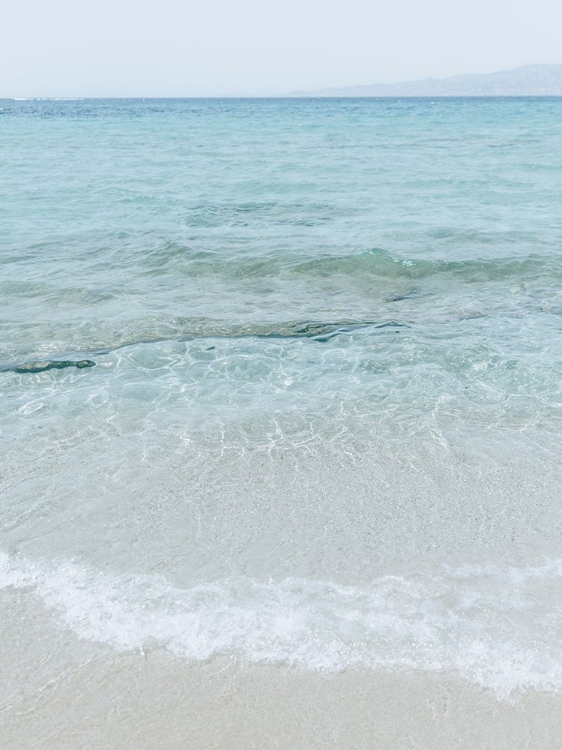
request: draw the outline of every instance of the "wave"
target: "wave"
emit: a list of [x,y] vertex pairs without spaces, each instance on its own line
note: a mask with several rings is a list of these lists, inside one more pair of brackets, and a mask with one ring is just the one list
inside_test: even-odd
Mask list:
[[330,274],[335,273],[354,275],[367,273],[385,278],[400,278],[417,279],[442,275],[456,277],[465,282],[483,282],[499,280],[515,276],[532,277],[554,272],[562,276],[562,260],[551,256],[531,255],[525,258],[514,258],[459,260],[431,260],[404,258],[382,250],[371,250],[348,256],[326,257],[300,264],[295,268],[298,273]]
[[543,277],[552,280],[562,279],[562,254],[531,254],[521,257],[485,258],[465,260],[434,260],[404,257],[382,249],[371,249],[349,254],[332,254],[328,253],[306,258],[295,252],[265,252],[258,257],[238,254],[229,257],[216,252],[198,250],[167,241],[164,246],[148,251],[143,261],[146,272],[152,275],[164,274],[173,269],[191,276],[223,276],[231,278],[275,277],[328,277],[334,275],[388,279],[423,279],[436,276],[446,276],[470,283],[482,283],[514,278],[529,280]]
[[362,587],[299,578],[263,582],[241,576],[179,589],[160,576],[130,575],[123,577],[89,570],[70,561],[44,562],[16,559],[0,553],[0,588],[27,589],[58,617],[60,624],[87,640],[106,644],[119,651],[140,650],[158,647],[191,661],[205,660],[215,654],[239,655],[256,662],[285,663],[307,669],[337,671],[350,667],[454,673],[507,699],[513,691],[530,688],[562,692],[562,644],[559,639],[562,617],[556,593],[562,582],[562,560],[552,560],[533,567],[519,568],[497,565],[444,568],[431,574],[381,577]]

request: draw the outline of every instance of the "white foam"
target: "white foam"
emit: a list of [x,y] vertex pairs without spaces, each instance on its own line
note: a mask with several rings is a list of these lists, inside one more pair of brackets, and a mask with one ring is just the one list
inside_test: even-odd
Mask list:
[[366,587],[345,586],[304,579],[262,582],[245,578],[234,578],[184,589],[173,587],[163,578],[152,576],[123,577],[91,571],[70,562],[50,563],[13,559],[0,554],[0,587],[29,588],[64,624],[82,638],[107,644],[120,651],[160,646],[188,660],[204,660],[217,653],[241,655],[257,662],[281,662],[311,669],[338,670],[350,667],[450,672],[493,690],[503,698],[516,690],[529,688],[562,691],[562,612],[558,606],[562,584],[562,560],[549,561],[537,567],[515,568],[497,566],[444,569],[429,576],[381,577]]

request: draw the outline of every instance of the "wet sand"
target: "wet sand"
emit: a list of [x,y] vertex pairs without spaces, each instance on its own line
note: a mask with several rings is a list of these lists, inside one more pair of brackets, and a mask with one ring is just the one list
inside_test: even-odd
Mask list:
[[328,674],[284,666],[250,664],[234,658],[216,657],[206,662],[190,664],[159,649],[119,655],[104,645],[85,642],[42,617],[42,609],[21,591],[15,596],[3,594],[0,611],[8,627],[1,657],[0,745],[13,750],[173,750],[223,748],[230,750],[340,748],[391,750],[447,750],[452,747],[461,750],[558,750],[562,733],[562,696],[543,692],[518,693],[502,701],[490,691],[442,674],[350,670]]
[[3,712],[2,740],[4,748],[57,750],[83,748],[127,749],[136,750],[199,748],[375,748],[382,750],[452,748],[510,750],[559,748],[562,728],[562,697],[531,692],[510,703],[500,701],[489,692],[437,676],[350,672],[326,675],[282,667],[246,665],[220,659],[190,667],[162,654],[121,656],[107,655],[67,673]]

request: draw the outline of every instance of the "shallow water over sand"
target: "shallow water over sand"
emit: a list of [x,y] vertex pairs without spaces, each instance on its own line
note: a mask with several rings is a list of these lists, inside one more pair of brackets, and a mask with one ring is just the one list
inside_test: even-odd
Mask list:
[[[562,693],[561,596],[562,278],[562,100],[2,102],[0,121],[0,375],[1,482],[0,599],[6,643],[21,638],[5,673],[15,675],[20,663],[46,665],[6,686],[15,697],[2,704],[13,740],[34,746],[17,717],[32,705],[41,731],[51,732],[36,698],[55,683],[51,710],[57,713],[69,689],[91,690],[91,711],[104,713],[107,674],[127,674],[134,696],[122,706],[145,705],[151,689],[172,696],[177,685],[199,684],[212,722],[215,701],[234,686],[209,676],[215,667],[235,673],[248,702],[264,691],[271,708],[292,690],[317,694],[319,722],[339,689],[347,696],[341,726],[352,725],[354,690],[390,715],[381,747],[409,746],[389,728],[408,695],[418,722],[438,722],[419,734],[421,748],[443,745],[446,736],[471,736],[479,747],[526,747],[499,742],[517,704],[545,747],[555,747],[553,709]],[[231,738],[233,747],[282,735],[292,746],[313,747],[311,735],[291,735],[299,701],[292,701],[280,725]],[[331,727],[336,746],[369,747],[356,722],[355,741]],[[484,743],[475,726],[491,711],[498,720]],[[442,701],[456,707],[450,724],[436,719]],[[146,714],[146,736],[162,724]],[[380,695],[381,683],[395,696],[390,707]],[[44,747],[63,747],[59,736]],[[67,725],[80,726],[79,710]]]

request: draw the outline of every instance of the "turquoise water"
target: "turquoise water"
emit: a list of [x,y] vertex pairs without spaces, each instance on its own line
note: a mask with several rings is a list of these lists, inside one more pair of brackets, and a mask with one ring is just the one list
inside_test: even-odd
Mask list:
[[322,669],[355,666],[451,671],[504,692],[529,685],[562,690],[562,655],[553,635],[562,625],[555,603],[562,576],[557,554],[561,524],[558,461],[562,432],[562,99],[453,99],[447,100],[198,100],[0,101],[0,342],[3,586],[38,597],[62,627],[125,651],[153,644],[194,660],[219,652]]

